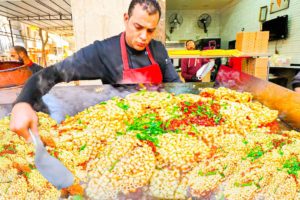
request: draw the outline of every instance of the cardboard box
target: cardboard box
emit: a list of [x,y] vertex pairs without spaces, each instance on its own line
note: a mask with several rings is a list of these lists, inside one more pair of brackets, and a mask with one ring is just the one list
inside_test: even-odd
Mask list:
[[243,71],[245,73],[249,74],[250,73],[248,65],[248,58],[243,58],[241,62],[241,71]]
[[269,31],[264,31],[262,32],[257,32],[256,35],[254,51],[257,53],[266,53],[268,52],[269,38]]
[[241,33],[237,33],[236,38],[236,49],[244,53],[253,53],[255,48],[255,46],[256,32],[239,32]]
[[244,69],[243,72],[247,73],[261,79],[266,80],[267,80],[268,72],[268,63],[269,59],[267,58],[249,58],[247,59],[248,63],[247,65]]
[[237,33],[236,38],[236,49],[244,53],[266,53],[268,52],[269,38],[269,33],[268,31],[264,31],[262,32],[243,32]]

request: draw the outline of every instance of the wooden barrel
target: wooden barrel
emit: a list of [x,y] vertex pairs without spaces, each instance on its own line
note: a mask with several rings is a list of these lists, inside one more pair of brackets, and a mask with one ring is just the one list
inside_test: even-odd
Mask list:
[[3,88],[12,87],[24,85],[25,83],[32,74],[32,73],[28,67],[19,62],[10,61],[6,61],[4,62],[0,62],[0,88]]

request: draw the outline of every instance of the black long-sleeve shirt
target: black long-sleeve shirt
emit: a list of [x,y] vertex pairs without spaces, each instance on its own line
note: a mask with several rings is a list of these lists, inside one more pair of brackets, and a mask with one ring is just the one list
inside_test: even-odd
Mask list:
[[32,64],[29,68],[32,73],[33,74],[34,74],[43,69],[44,68],[39,65],[35,63],[32,63]]
[[298,87],[300,87],[300,72],[298,72],[298,73],[294,78],[292,82],[292,85],[294,89]]
[[[64,60],[37,73],[29,79],[15,103],[22,102],[26,102],[33,105],[56,84],[60,82],[68,82],[76,80],[84,80],[101,79],[104,84],[109,84],[120,83],[123,76],[123,65],[120,44],[120,34],[102,41],[96,41],[92,44],[88,45]],[[161,42],[152,40],[149,45],[149,46],[154,58],[159,65],[163,76],[163,82],[181,82],[179,77],[173,66],[165,48]],[[129,65],[131,69],[140,68],[151,64],[146,51],[137,51],[127,46]]]

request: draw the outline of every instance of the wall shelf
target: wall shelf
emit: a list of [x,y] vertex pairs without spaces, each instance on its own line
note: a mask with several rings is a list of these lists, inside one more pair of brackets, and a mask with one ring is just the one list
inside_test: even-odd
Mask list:
[[270,68],[275,69],[300,69],[300,66],[278,66],[280,67],[274,66],[270,66]]
[[238,56],[230,55],[213,55],[209,56],[195,55],[191,54],[193,55],[182,54],[184,55],[170,55],[170,58],[173,59],[190,58],[214,58],[231,57],[238,57],[236,58],[241,57],[239,58],[246,57],[253,57],[251,58],[260,57],[269,57],[273,54],[267,53],[244,53],[246,54],[242,54]]

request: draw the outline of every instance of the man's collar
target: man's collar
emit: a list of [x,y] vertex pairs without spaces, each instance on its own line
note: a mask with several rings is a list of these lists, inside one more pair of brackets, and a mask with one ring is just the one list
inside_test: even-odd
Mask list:
[[[145,53],[146,49],[145,47],[145,49],[140,51],[135,49],[131,47],[127,44],[126,39],[125,40],[126,48],[128,49],[130,54],[135,54],[136,55]],[[120,36],[122,34],[121,32]]]
[[137,55],[145,53],[146,49],[146,48],[143,50],[139,51],[131,47],[125,42],[126,43],[126,47],[129,51],[130,54]]
[[34,64],[33,63],[30,59],[30,61],[27,65],[26,63],[26,66],[30,67]]

